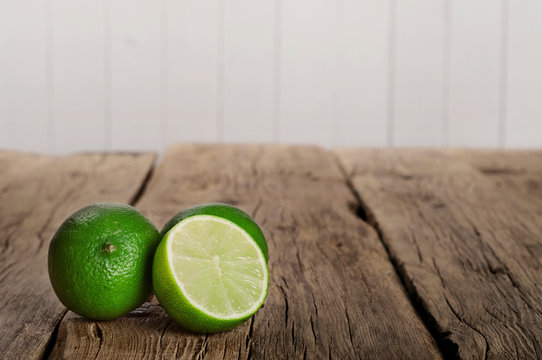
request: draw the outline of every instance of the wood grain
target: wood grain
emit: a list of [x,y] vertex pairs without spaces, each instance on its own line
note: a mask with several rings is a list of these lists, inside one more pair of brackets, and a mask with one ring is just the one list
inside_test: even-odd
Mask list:
[[[427,150],[377,150],[341,149],[337,152],[368,214],[369,219],[378,229],[392,259],[408,289],[434,332],[438,335],[450,356],[465,359],[533,359],[542,356],[542,287],[542,217],[531,209],[531,205],[503,190],[497,191],[489,176],[442,152]],[[525,158],[521,167],[536,159],[538,154],[529,159]]]
[[112,358],[181,359],[318,358],[425,359],[441,358],[433,339],[417,316],[375,231],[356,216],[357,201],[348,188],[332,154],[317,147],[184,145],[172,147],[154,173],[138,207],[160,226],[182,208],[198,203],[216,201],[233,204],[249,212],[262,227],[269,244],[271,283],[266,303],[251,320],[228,332],[206,335],[189,333],[170,321],[156,302],[147,303],[135,312],[114,321],[95,323],[70,314],[62,321],[57,342],[50,358],[74,358],[92,356],[98,359]]
[[468,150],[452,149],[448,151],[454,158],[470,164],[485,175],[487,179],[494,184],[496,191],[503,191],[508,194],[513,198],[519,198],[524,204],[528,205],[538,214],[542,216],[542,151],[524,150]]
[[0,358],[11,359],[35,359],[43,357],[56,325],[67,311],[54,294],[47,275],[47,258],[48,244],[55,230],[67,216],[82,206],[99,201],[129,202],[137,193],[152,165],[154,155],[75,155],[61,158],[2,151],[0,155],[0,167],[3,171],[0,180]]

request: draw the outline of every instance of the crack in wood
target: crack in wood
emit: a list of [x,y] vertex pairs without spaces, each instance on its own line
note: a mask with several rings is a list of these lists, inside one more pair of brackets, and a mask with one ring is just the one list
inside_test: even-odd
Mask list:
[[418,293],[414,285],[407,276],[404,268],[392,254],[384,238],[382,230],[370,208],[361,195],[355,188],[352,182],[352,177],[359,172],[353,171],[350,175],[339,158],[335,153],[335,160],[343,175],[345,183],[356,200],[359,209],[355,212],[359,219],[364,222],[374,230],[379,240],[383,246],[390,262],[393,266],[398,277],[407,294],[410,301],[418,316],[436,342],[442,355],[446,359],[454,359],[458,358],[459,350],[458,345],[448,337],[449,333],[440,331],[435,320],[431,315]]
[[483,167],[483,166],[478,168],[478,169],[482,174],[487,175],[517,175],[524,174],[527,172],[523,170],[516,170],[508,168],[485,167]]
[[247,359],[248,360],[252,358],[253,350],[252,346],[252,342],[251,341],[251,345],[249,349],[248,348]]
[[[451,304],[445,292],[443,292],[443,296],[446,303],[449,308],[453,314],[459,322],[464,324],[478,334],[483,338],[485,342],[484,355],[484,359],[487,359],[489,347],[489,343],[485,335],[474,327],[461,316],[460,315]],[[435,269],[436,273],[440,280],[442,286],[445,291],[447,289],[445,281],[442,275],[441,276],[440,268],[438,267],[434,258],[432,258],[432,262]]]
[[484,339],[485,343],[484,354],[483,359],[487,360],[488,356],[489,347],[489,343],[485,335],[474,327],[461,316],[460,315],[451,304],[446,294],[443,294],[444,298],[447,305],[458,321],[466,325],[471,329],[478,334]]
[[175,358],[178,359],[179,359],[179,350],[181,343],[182,342],[177,342],[176,348],[175,351]]
[[139,201],[145,192],[154,172],[155,168],[155,164],[153,163],[149,168],[144,178],[139,187],[134,194],[128,203],[133,206],[135,206]]
[[248,351],[249,357],[252,352],[253,342],[253,338],[254,323],[254,319],[256,315],[255,315],[250,318],[249,333],[246,335],[245,348]]
[[44,352],[42,356],[42,360],[47,360],[50,356],[56,344],[57,339],[60,326],[61,323],[63,319],[64,319],[68,312],[68,310],[65,310],[59,318],[58,321],[56,321],[54,325],[53,330],[44,350]]
[[172,323],[172,321],[168,319],[167,325],[165,326],[164,327],[163,331],[161,332],[160,337],[158,343],[158,349],[161,349],[162,345],[162,341],[166,331],[168,328]]
[[315,344],[317,342],[317,338],[314,326],[314,322],[312,314],[310,317],[310,321],[311,329]]
[[8,250],[10,250],[10,245],[13,234],[14,236],[15,231],[12,232],[7,234],[3,242],[4,243],[2,249],[2,255],[7,254]]
[[[278,286],[283,296],[285,304],[285,326],[289,325],[288,324],[289,307],[287,298],[286,293],[281,283]],[[284,279],[283,280],[284,282]]]
[[311,294],[313,301],[313,305],[315,309],[315,313],[318,318],[318,308],[316,303],[316,299],[314,295],[314,293],[311,288]]
[[295,329],[295,321],[292,321],[292,325],[291,334],[292,344],[294,349],[294,353],[295,353],[297,348],[296,344]]
[[222,348],[223,346],[222,356],[222,360],[225,360],[226,358],[226,348],[227,348],[226,344],[226,340],[224,340],[223,344]]
[[482,306],[486,313],[496,320],[500,322],[501,320],[502,322],[502,319],[498,317],[493,313],[483,304],[482,305]]
[[348,308],[345,301],[344,305],[345,307],[345,314],[347,322],[348,329],[350,342],[352,346],[353,349],[354,347],[353,337],[351,323],[349,314],[348,313]]
[[197,359],[202,360],[206,357],[205,356],[207,350],[208,334],[206,334],[202,342],[201,341],[201,346],[199,351],[197,355]]
[[[304,269],[301,259],[300,260],[299,248],[295,242],[294,240],[294,244],[296,248],[296,257],[299,268],[301,273],[303,273]],[[295,239],[295,236],[294,237]]]
[[99,355],[102,348],[103,342],[103,332],[97,322],[96,322],[92,325],[94,325],[94,329],[96,333],[96,337],[99,339],[98,350],[95,357],[95,360],[97,359]]

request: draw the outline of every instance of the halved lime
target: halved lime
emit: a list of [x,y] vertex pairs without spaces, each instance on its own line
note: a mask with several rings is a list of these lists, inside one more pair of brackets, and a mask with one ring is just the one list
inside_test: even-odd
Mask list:
[[156,295],[161,305],[171,318],[189,330],[200,332],[210,332],[223,331],[234,327],[252,316],[261,306],[266,298],[269,279],[266,259],[262,250],[256,241],[243,228],[226,218],[213,215],[194,215],[183,219],[169,230],[162,240],[157,250],[153,265],[153,284]]

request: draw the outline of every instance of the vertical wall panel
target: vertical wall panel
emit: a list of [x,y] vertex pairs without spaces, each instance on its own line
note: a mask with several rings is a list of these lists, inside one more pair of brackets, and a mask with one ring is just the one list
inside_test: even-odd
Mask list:
[[336,145],[347,145],[382,146],[386,144],[388,72],[388,42],[390,26],[390,0],[384,0],[376,2],[371,0],[344,0],[336,2],[338,11],[336,24],[338,33],[337,42],[337,66],[333,72],[335,78],[336,96],[332,120],[334,128],[332,142]]
[[108,97],[107,58],[106,45],[109,40],[106,24],[108,13],[108,5],[101,1],[87,1],[51,0],[53,5],[52,11],[53,21],[53,90],[54,112],[54,151],[62,153],[70,151],[103,150],[106,146],[108,113],[107,102]]
[[444,0],[421,0],[403,1],[397,0],[396,5],[395,46],[394,72],[395,76],[394,80],[393,129],[395,145],[404,145],[433,146],[442,144],[442,130],[445,69],[444,64],[445,25],[444,18]]
[[538,0],[510,0],[508,4],[509,12],[507,71],[507,91],[505,145],[509,147],[542,147],[542,2]]
[[48,147],[49,133],[48,72],[48,15],[47,0],[26,0],[24,1],[0,1],[0,148],[36,151],[46,151]]
[[217,84],[219,74],[218,69],[218,29],[220,9],[218,0],[207,1],[191,0],[168,0],[167,5],[167,42],[166,57],[167,76],[166,80],[167,102],[165,111],[167,118],[166,138],[169,143],[180,141],[194,141],[213,142],[219,140],[217,97],[218,93]]
[[111,14],[110,18],[111,36],[110,52],[111,56],[111,136],[112,148],[124,150],[160,149],[161,131],[161,87],[160,82],[161,78],[160,19],[161,14],[160,1],[152,0],[112,0],[111,5]]
[[235,142],[268,142],[273,140],[273,99],[274,41],[275,7],[274,1],[236,0],[224,1],[224,129],[224,140]]
[[331,144],[334,102],[336,94],[336,54],[337,33],[335,7],[333,2],[322,0],[290,0],[282,1],[281,12],[281,85],[279,137],[280,142],[313,143],[327,145]]
[[542,147],[542,10],[539,0],[408,0],[276,0],[272,1],[224,0],[199,1],[193,0],[106,0],[73,2],[66,0],[0,1],[0,148],[61,153],[90,150],[128,150],[161,149],[172,142],[254,142],[315,143],[324,145],[381,146],[388,144],[421,146]]
[[449,142],[450,146],[498,147],[499,141],[501,66],[501,30],[503,11],[501,1],[489,0],[470,1],[466,0],[453,0],[451,4],[451,48],[450,71],[449,136]]

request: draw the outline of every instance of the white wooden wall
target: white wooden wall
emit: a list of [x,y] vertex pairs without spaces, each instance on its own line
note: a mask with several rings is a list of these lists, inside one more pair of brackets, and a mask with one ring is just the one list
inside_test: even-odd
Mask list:
[[318,143],[324,145],[403,146],[542,147],[542,0],[139,0],[0,0],[0,148],[59,153],[88,150],[161,150],[173,141]]

